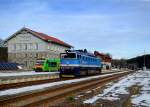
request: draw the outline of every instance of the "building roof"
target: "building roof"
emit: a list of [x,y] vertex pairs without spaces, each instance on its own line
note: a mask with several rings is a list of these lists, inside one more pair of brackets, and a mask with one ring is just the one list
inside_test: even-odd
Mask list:
[[108,54],[101,53],[97,51],[94,51],[95,56],[96,55],[102,56],[111,57],[107,55]]
[[101,57],[104,62],[111,62],[112,59],[111,56],[108,55],[103,53],[97,52],[99,51],[94,51],[94,54],[97,56]]
[[6,42],[15,36],[17,36],[15,35],[22,31],[24,31],[24,30],[29,32],[35,36],[47,42],[51,42],[61,45],[71,48],[72,47],[74,46],[72,46],[67,43],[66,43],[63,41],[54,37],[48,35],[40,32],[34,31],[28,28],[23,27],[23,28],[11,36],[4,41]]

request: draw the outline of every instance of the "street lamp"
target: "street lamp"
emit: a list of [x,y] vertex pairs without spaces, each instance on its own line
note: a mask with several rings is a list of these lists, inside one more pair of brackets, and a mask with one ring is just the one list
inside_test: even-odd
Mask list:
[[144,59],[143,70],[146,71],[145,59],[145,49],[144,51],[144,57],[143,55]]

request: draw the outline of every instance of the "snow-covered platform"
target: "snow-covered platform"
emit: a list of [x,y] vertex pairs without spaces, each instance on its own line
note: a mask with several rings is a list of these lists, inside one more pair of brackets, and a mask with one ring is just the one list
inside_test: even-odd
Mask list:
[[[27,71],[20,71],[22,72],[16,71],[17,72],[13,71],[12,72],[10,71],[8,72],[0,72],[0,85],[7,84],[17,83],[22,82],[35,81],[40,80],[51,79],[55,79],[59,78],[59,72],[43,72]],[[104,71],[106,70],[102,71],[102,74],[107,74],[120,71],[121,70],[115,70],[117,71],[111,70]]]
[[5,84],[17,83],[22,82],[34,81],[41,80],[50,79],[54,79],[59,78],[59,72],[38,72],[30,71],[26,71],[24,72],[12,72],[0,73],[0,85]]
[[[138,107],[150,107],[150,71],[141,71],[141,70],[134,73],[122,78],[117,82],[113,83],[113,82],[106,85],[106,88],[101,92],[99,92],[99,94],[92,97],[83,101],[84,104],[96,104],[100,103],[105,104],[105,103],[110,104],[114,104],[119,105],[117,104],[123,105],[120,103],[123,103],[127,105],[129,102],[131,106]],[[102,102],[103,101],[105,102]]]

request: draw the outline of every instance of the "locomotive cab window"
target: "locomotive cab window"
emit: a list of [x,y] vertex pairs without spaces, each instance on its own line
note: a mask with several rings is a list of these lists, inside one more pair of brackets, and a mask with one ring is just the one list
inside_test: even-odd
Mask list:
[[64,53],[66,54],[61,54],[61,58],[76,58],[76,53]]

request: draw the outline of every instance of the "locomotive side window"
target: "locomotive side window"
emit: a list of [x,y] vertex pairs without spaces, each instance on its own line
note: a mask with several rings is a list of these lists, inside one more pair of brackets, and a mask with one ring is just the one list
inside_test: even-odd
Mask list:
[[83,57],[82,57],[84,61],[85,59],[84,55]]
[[77,55],[77,59],[81,59],[81,55]]
[[81,54],[81,60],[83,60],[83,56]]

